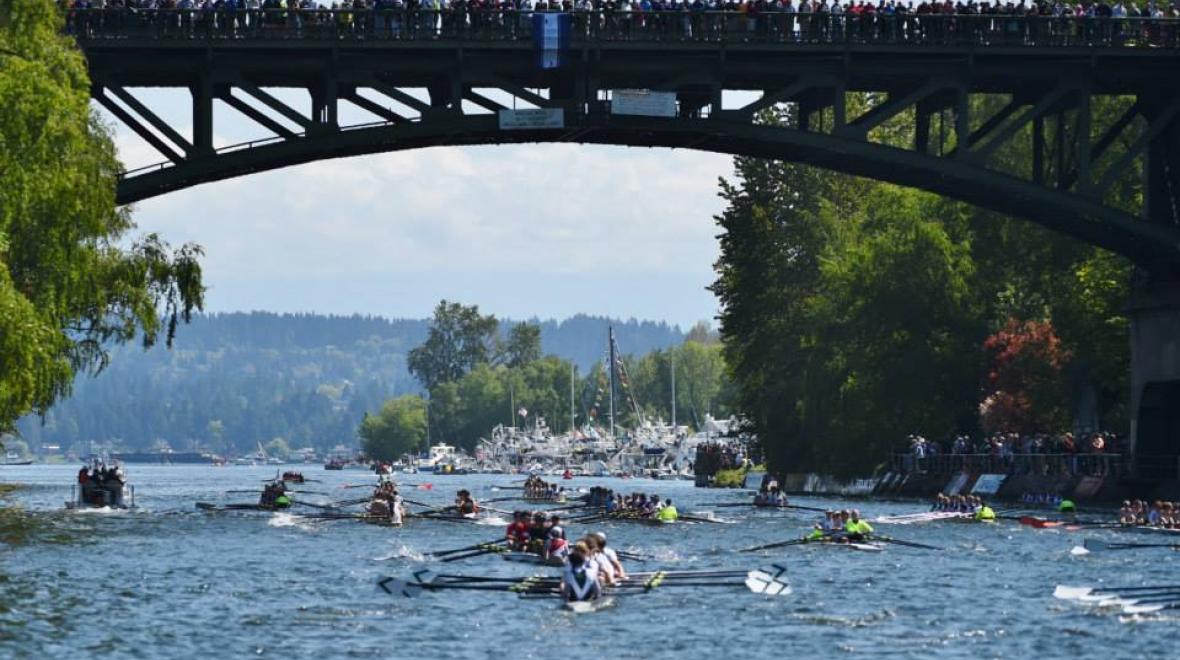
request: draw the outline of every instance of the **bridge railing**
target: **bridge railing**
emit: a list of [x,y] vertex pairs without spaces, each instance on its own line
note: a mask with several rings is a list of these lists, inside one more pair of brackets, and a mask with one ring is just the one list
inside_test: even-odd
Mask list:
[[1122,454],[1094,453],[1052,454],[942,454],[919,456],[912,453],[899,453],[892,456],[891,468],[898,473],[925,473],[950,475],[962,472],[994,474],[1049,476],[1104,476],[1120,477],[1128,473],[1129,467]]
[[[571,15],[571,39],[574,44],[593,42],[686,42],[871,45],[1053,47],[1123,47],[1180,48],[1180,18],[1123,18],[1002,15],[852,14],[769,12],[764,13],[697,11],[650,12],[574,11]],[[422,41],[442,39],[468,41],[524,41],[533,39],[533,13],[513,10],[302,10],[173,10],[111,8],[68,10],[66,31],[85,39],[174,39],[229,40],[233,39]]]

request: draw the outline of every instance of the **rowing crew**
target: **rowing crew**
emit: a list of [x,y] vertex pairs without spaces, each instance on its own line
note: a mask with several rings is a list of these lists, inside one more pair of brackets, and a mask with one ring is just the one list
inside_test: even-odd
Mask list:
[[764,491],[759,491],[754,497],[754,505],[766,507],[784,507],[788,505],[788,501],[785,493],[779,489],[777,484]]
[[604,587],[616,586],[628,578],[615,550],[607,546],[605,533],[597,532],[578,540],[570,550],[563,571],[561,586],[562,598],[568,601],[584,601],[595,600],[601,596]]
[[937,497],[930,511],[943,512],[970,513],[974,515],[982,504],[982,500],[978,497],[973,495],[958,495],[948,496],[940,493]]
[[555,483],[549,483],[535,475],[530,475],[524,483],[523,489],[525,497],[532,498],[542,498],[559,499],[564,493],[564,488]]
[[285,483],[282,479],[279,479],[264,485],[262,493],[260,497],[259,506],[265,509],[284,509],[290,507],[292,503],[287,494]]
[[1180,528],[1180,503],[1158,500],[1151,504],[1141,500],[1124,501],[1119,511],[1119,516],[1118,520],[1120,524],[1146,526],[1174,529]]
[[827,540],[842,542],[857,542],[864,541],[874,530],[867,520],[861,519],[858,509],[850,510],[830,510],[826,511],[823,519],[815,524],[813,529],[805,538],[810,541]]
[[401,525],[406,514],[405,504],[397,489],[396,483],[389,479],[383,478],[376,487],[367,509],[367,513],[372,516],[388,519],[389,522],[395,525]]
[[971,518],[977,521],[992,522],[996,521],[996,515],[993,509],[986,504],[978,495],[960,495],[948,496],[939,494],[931,510],[933,511],[971,514]]
[[633,493],[626,497],[619,493],[612,499],[607,499],[604,508],[607,514],[612,517],[635,518],[649,518],[658,520],[662,522],[675,522],[679,517],[678,511],[670,499],[665,499],[661,502],[659,495],[653,493],[649,496],[642,493]]
[[513,519],[506,529],[504,537],[510,550],[521,552],[527,552],[539,555],[547,559],[554,556],[564,558],[568,550],[563,529],[560,524],[560,517],[555,514],[550,517],[543,512],[537,512],[530,518],[530,511],[515,511],[513,515]]

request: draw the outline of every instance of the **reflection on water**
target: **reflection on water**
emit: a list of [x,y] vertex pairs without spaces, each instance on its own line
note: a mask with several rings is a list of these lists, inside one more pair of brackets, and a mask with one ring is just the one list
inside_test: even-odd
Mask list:
[[[0,479],[27,485],[7,497],[34,515],[0,509],[0,656],[110,655],[148,657],[243,656],[461,658],[724,658],[767,654],[824,657],[852,651],[923,657],[1161,656],[1172,651],[1173,616],[1125,617],[1052,599],[1054,584],[1119,584],[1171,580],[1177,554],[1163,549],[1072,556],[1070,550],[1085,538],[1115,539],[1117,531],[1032,530],[1015,525],[931,524],[883,527],[878,531],[943,548],[939,552],[889,546],[884,553],[862,553],[816,546],[787,547],[770,554],[737,554],[735,549],[799,536],[815,514],[715,509],[736,524],[650,527],[618,522],[600,525],[613,546],[659,557],[641,568],[752,568],[771,561],[787,564],[795,594],[775,600],[740,591],[663,588],[623,597],[615,609],[579,617],[558,610],[554,601],[483,592],[428,592],[415,599],[395,599],[376,589],[376,579],[428,566],[450,573],[523,576],[538,569],[486,556],[447,565],[426,561],[423,553],[493,540],[501,527],[415,519],[400,529],[251,512],[199,513],[193,502],[250,502],[249,494],[224,495],[225,491],[258,489],[274,467],[129,466],[139,509],[129,512],[63,513],[74,471],[71,466],[4,467]],[[689,482],[577,479],[574,486],[600,484],[669,496],[684,510],[709,510],[708,504],[739,500],[739,492],[695,490]],[[459,487],[485,498],[505,495],[490,488],[514,480],[506,475],[416,476],[415,481],[434,481],[434,491],[416,490],[411,499],[443,505]],[[311,466],[304,473],[323,482],[305,485],[306,500],[354,498],[359,491],[340,487],[373,480],[362,472],[326,472]],[[868,516],[914,512],[922,506],[905,502],[861,502]],[[800,497],[798,503],[825,507],[836,502]]]

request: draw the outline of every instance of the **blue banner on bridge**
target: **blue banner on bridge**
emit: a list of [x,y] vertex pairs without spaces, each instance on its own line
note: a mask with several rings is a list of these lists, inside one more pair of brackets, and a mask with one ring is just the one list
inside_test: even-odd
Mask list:
[[542,69],[551,69],[560,67],[565,62],[570,40],[571,26],[571,15],[564,13],[535,13],[532,17],[532,28],[538,64]]

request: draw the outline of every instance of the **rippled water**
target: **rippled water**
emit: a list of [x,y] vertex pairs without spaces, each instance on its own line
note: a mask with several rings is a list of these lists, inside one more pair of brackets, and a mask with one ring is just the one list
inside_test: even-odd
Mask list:
[[[0,547],[0,656],[80,656],[109,653],[127,657],[237,656],[463,658],[720,658],[774,655],[822,657],[862,651],[912,657],[1175,657],[1176,616],[1126,617],[1053,599],[1054,584],[1176,583],[1177,553],[1166,549],[1070,555],[1084,538],[1114,539],[1118,532],[1035,530],[1009,522],[993,526],[945,523],[877,527],[880,532],[945,548],[939,552],[893,546],[878,554],[827,547],[791,547],[761,555],[736,554],[737,548],[796,537],[812,523],[812,514],[715,509],[736,523],[655,528],[625,523],[600,524],[614,546],[659,555],[661,562],[630,564],[632,570],[756,567],[773,561],[787,564],[794,594],[776,600],[737,590],[670,588],[622,597],[616,609],[579,617],[558,611],[552,599],[521,599],[504,593],[440,592],[399,600],[378,590],[376,580],[426,566],[467,574],[526,575],[538,569],[486,557],[442,565],[421,560],[421,552],[463,546],[500,536],[501,527],[437,521],[414,521],[398,530],[347,522],[306,522],[285,514],[195,512],[193,501],[251,501],[249,495],[223,496],[225,490],[256,488],[275,468],[130,466],[139,510],[128,513],[62,512],[76,468],[69,466],[0,467],[0,480],[28,485],[11,499],[45,517],[45,527],[26,544]],[[707,508],[702,504],[739,500],[738,492],[694,489],[692,483],[577,479],[573,486],[603,485],[671,496],[682,512]],[[462,486],[485,498],[509,495],[490,490],[515,478],[503,475],[442,476],[410,475],[406,481],[432,481],[434,491],[414,491],[410,498],[443,504]],[[374,480],[360,471],[326,472],[315,467],[304,472],[326,483],[306,485],[340,500],[366,491],[339,489],[339,485]],[[923,508],[914,502],[866,502],[859,507],[870,516],[912,512]],[[830,507],[835,501],[796,497],[795,504]]]

